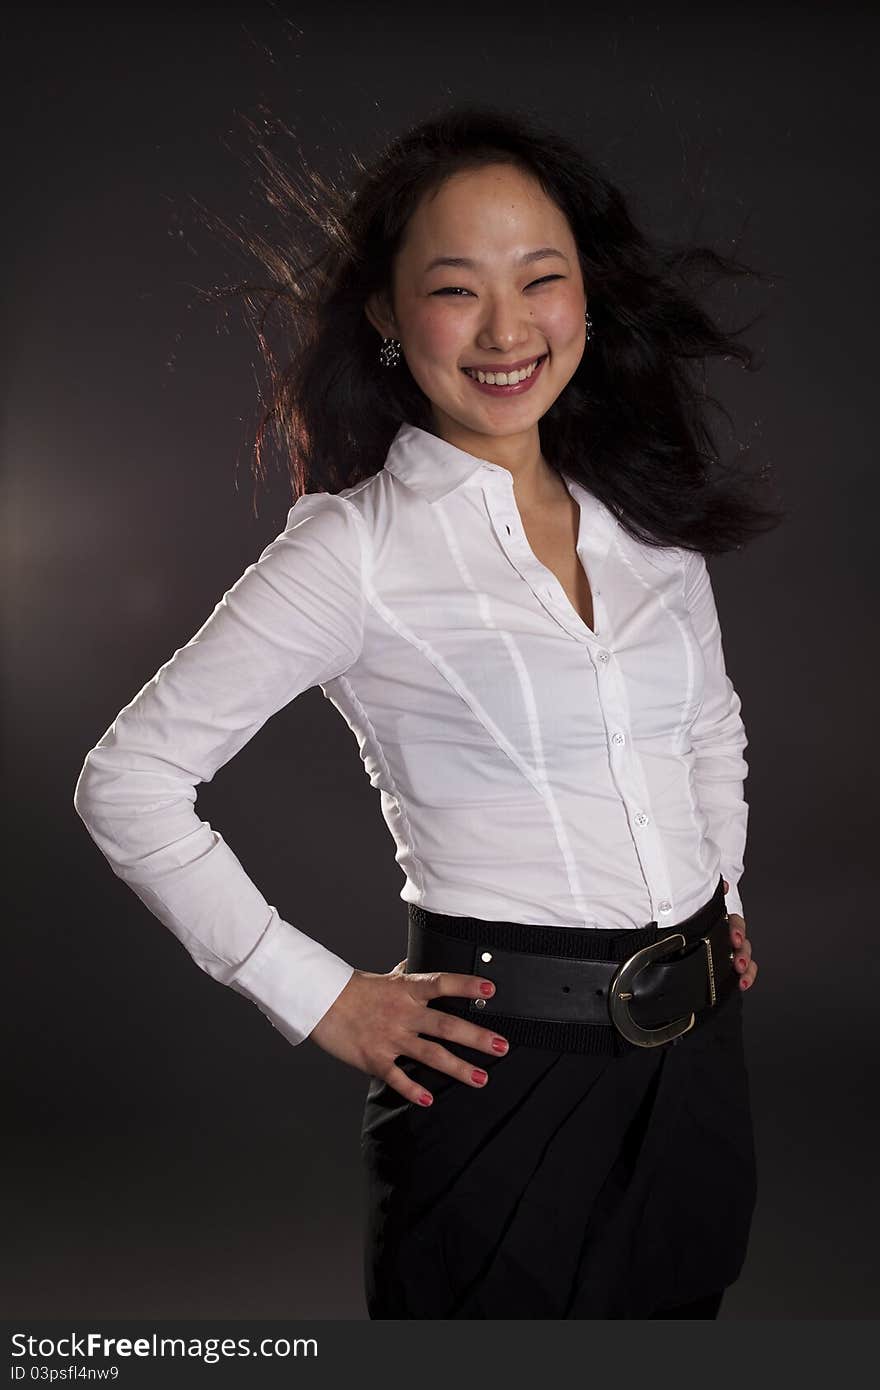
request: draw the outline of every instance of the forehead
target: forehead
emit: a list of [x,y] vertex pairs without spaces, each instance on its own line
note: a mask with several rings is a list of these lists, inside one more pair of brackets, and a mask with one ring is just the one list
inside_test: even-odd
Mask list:
[[561,249],[568,251],[573,245],[573,237],[565,214],[545,193],[536,179],[525,171],[509,165],[491,165],[483,168],[456,172],[422,197],[410,218],[400,252],[421,255],[427,253],[468,254],[468,249],[479,251],[480,246],[493,247],[497,253],[509,247],[512,253],[522,250],[523,238],[536,246],[552,236],[567,241]]

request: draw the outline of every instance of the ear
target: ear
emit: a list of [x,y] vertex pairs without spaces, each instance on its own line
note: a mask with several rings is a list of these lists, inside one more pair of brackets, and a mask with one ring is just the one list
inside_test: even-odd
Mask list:
[[383,338],[398,337],[398,328],[385,293],[380,291],[369,295],[365,303],[365,312],[370,322],[377,330]]

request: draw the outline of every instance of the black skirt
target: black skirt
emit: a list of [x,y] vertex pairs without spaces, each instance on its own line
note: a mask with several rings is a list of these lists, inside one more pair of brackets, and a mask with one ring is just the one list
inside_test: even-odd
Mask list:
[[408,1101],[378,1078],[371,1078],[364,1107],[361,1140],[365,1185],[364,1278],[370,1319],[649,1318],[718,1292],[737,1280],[744,1263],[757,1192],[756,1164],[743,1033],[744,993],[738,987],[676,1042],[605,1057],[513,1043],[502,1058],[449,1041],[448,1049],[490,1073],[485,1088],[476,1089],[409,1057],[399,1057],[398,1066],[435,1096],[429,1108]]

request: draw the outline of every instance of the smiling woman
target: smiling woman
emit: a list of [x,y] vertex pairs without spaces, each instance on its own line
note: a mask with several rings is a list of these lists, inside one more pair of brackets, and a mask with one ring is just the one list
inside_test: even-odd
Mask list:
[[[358,159],[354,187],[303,168],[294,175],[267,142],[265,127],[252,126],[257,154],[256,180],[281,223],[275,236],[214,224],[264,267],[263,280],[205,290],[207,299],[239,298],[264,353],[270,380],[254,446],[254,480],[265,477],[265,445],[274,438],[288,466],[294,496],[313,490],[339,491],[378,472],[401,420],[479,450],[506,450],[501,462],[521,475],[520,494],[555,493],[548,471],[575,477],[607,505],[629,533],[648,545],[693,547],[710,556],[738,547],[783,520],[766,460],[753,465],[746,446],[721,462],[710,425],[709,409],[724,407],[706,389],[704,366],[714,356],[754,370],[752,349],[711,317],[701,303],[703,289],[720,280],[769,278],[710,246],[664,243],[636,225],[622,193],[584,152],[530,113],[483,105],[456,107],[396,137],[366,168]],[[533,387],[466,380],[466,368],[490,375],[543,358]],[[532,450],[498,442],[498,435],[517,437],[523,412],[532,414]],[[281,360],[269,346],[270,316],[291,351]],[[534,441],[539,417],[543,472],[535,466]],[[485,425],[496,436],[487,447]],[[517,460],[531,458],[527,474]]]
[[[512,471],[519,500],[525,504],[551,487],[550,466],[539,457],[538,422],[572,377],[583,356],[585,341],[586,292],[573,230],[559,205],[546,195],[534,176],[513,165],[495,163],[449,175],[414,211],[398,247],[389,292],[370,295],[366,314],[383,336],[401,340],[408,370],[431,404],[434,424],[443,437],[474,453],[482,451]],[[549,261],[566,268],[541,275]],[[469,255],[453,254],[452,248],[467,246]]]
[[[254,244],[275,274],[269,302],[282,308],[293,357],[278,371],[258,318],[274,385],[255,451],[271,425],[287,450],[295,499],[285,527],[218,603],[207,621],[121,712],[86,758],[74,804],[108,861],[211,976],[252,1000],[293,1045],[309,1040],[368,1076],[361,1135],[366,1204],[363,1274],[371,1318],[711,1318],[743,1266],[757,1188],[742,1032],[744,994],[756,977],[740,899],[747,825],[745,730],[726,664],[705,554],[738,546],[778,517],[752,490],[744,465],[723,468],[710,446],[692,363],[720,353],[750,365],[750,352],[706,315],[686,277],[702,267],[737,276],[746,270],[703,248],[663,250],[637,230],[619,193],[577,148],[522,115],[466,107],[427,121],[388,145],[351,192],[304,195],[267,156],[273,206],[299,208],[326,238],[322,254],[290,261],[295,235]],[[406,878],[407,956],[387,972],[356,968],[282,917],[263,897],[223,839],[194,813],[195,787],[235,755],[277,709],[318,685],[352,729]]]

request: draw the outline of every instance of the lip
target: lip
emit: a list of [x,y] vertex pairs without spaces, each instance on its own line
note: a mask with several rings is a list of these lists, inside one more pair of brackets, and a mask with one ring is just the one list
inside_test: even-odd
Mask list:
[[[462,369],[462,373],[473,386],[481,392],[501,397],[521,394],[530,389],[542,373],[548,354],[546,353],[538,357],[538,365],[529,377],[511,386],[482,383]],[[517,366],[513,364],[505,366],[497,364],[492,368],[486,370],[517,370]],[[527,366],[536,359],[530,358],[525,360],[518,366]],[[473,368],[470,370],[485,370],[482,368]]]

